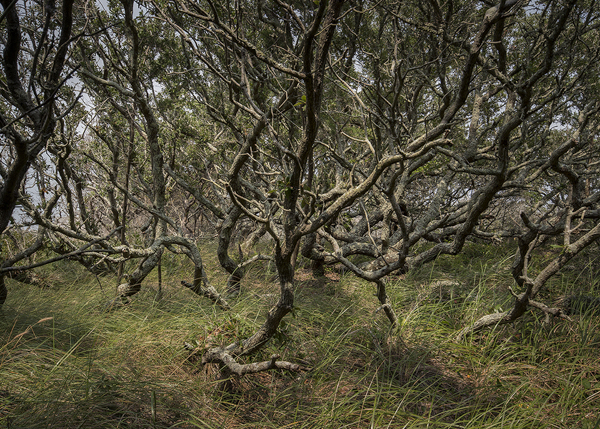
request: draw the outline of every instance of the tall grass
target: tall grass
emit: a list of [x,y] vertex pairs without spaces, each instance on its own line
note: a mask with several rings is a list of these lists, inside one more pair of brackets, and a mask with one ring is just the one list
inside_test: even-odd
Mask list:
[[[157,302],[155,281],[151,277],[130,306],[107,314],[100,308],[114,293],[115,279],[90,276],[68,262],[54,268],[55,286],[44,291],[10,283],[9,298],[0,315],[0,423],[9,428],[513,428],[600,428],[600,319],[594,314],[575,315],[573,322],[558,321],[547,327],[534,312],[510,326],[484,332],[457,342],[453,338],[460,328],[484,314],[511,304],[505,287],[510,283],[510,253],[479,246],[463,257],[442,259],[407,276],[390,280],[388,289],[401,323],[392,333],[374,298],[374,287],[351,276],[329,273],[326,279],[313,279],[308,272],[299,272],[295,313],[286,319],[279,333],[257,359],[265,359],[274,352],[310,368],[302,373],[267,372],[234,380],[232,391],[219,390],[216,367],[202,367],[182,349],[183,342],[193,343],[200,349],[246,337],[262,323],[266,310],[277,298],[277,285],[267,266],[252,269],[231,311],[224,312],[177,285],[190,269],[176,257],[164,261],[163,298]],[[582,280],[593,282],[596,276],[576,271],[555,281],[555,294],[581,289]],[[430,287],[438,279],[454,279],[461,285],[448,292]],[[223,284],[224,277],[213,261],[208,261],[214,284]]]

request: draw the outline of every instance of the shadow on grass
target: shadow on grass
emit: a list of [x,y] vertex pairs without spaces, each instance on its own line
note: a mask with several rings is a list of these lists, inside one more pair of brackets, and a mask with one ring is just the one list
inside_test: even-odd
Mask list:
[[[411,421],[450,423],[460,419],[469,420],[474,398],[489,412],[498,399],[492,394],[483,396],[469,381],[447,368],[432,351],[435,346],[415,344],[405,348],[394,332],[390,335],[388,322],[384,315],[377,312],[377,301],[373,294],[374,286],[349,277],[330,276],[325,278],[314,279],[301,271],[296,292],[297,309],[280,328],[280,335],[273,339],[260,356],[253,356],[252,360],[260,360],[277,351],[284,359],[310,367],[309,371],[297,373],[275,371],[236,378],[232,382],[233,389],[227,392],[213,391],[212,396],[216,414],[225,418],[222,427],[280,427],[301,428],[324,427],[330,428],[349,427],[401,427]],[[246,291],[242,299],[253,305],[276,298],[264,290]],[[195,375],[207,381],[215,381],[217,368],[206,368]]]

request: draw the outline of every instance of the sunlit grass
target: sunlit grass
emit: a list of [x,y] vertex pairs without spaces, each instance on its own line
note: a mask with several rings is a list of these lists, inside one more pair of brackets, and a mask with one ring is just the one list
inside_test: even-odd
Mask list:
[[[116,281],[110,277],[97,278],[66,262],[51,273],[60,280],[53,287],[42,290],[10,283],[9,297],[0,316],[0,424],[13,428],[165,428],[170,427],[237,428],[600,428],[600,318],[593,314],[576,315],[573,322],[557,321],[546,327],[539,316],[531,312],[513,325],[455,341],[457,331],[483,314],[509,306],[510,254],[479,246],[469,257],[441,259],[406,276],[390,279],[387,288],[401,323],[392,333],[378,305],[374,286],[331,271],[326,279],[313,279],[307,270],[299,271],[295,313],[287,317],[279,333],[256,359],[265,359],[275,352],[310,369],[300,373],[269,372],[234,380],[232,391],[220,390],[216,367],[202,367],[183,350],[184,341],[196,345],[199,350],[244,338],[260,325],[269,306],[278,298],[274,273],[265,265],[249,271],[242,293],[227,313],[178,285],[181,279],[189,279],[189,265],[174,257],[163,261],[163,299],[156,301],[156,277],[149,278],[130,306],[110,313],[101,312],[102,305],[113,295]],[[574,270],[573,277],[561,276],[553,294],[582,289],[582,281],[594,282],[594,275]],[[223,288],[225,277],[213,260],[207,260],[212,283]],[[436,280],[452,280],[458,283],[450,292],[431,286]]]

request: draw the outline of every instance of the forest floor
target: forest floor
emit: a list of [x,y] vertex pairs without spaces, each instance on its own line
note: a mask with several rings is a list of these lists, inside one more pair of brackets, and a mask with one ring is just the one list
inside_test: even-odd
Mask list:
[[[295,311],[285,319],[278,334],[253,361],[267,360],[273,353],[305,367],[305,371],[259,373],[232,380],[231,389],[223,390],[215,365],[203,366],[182,347],[186,341],[200,350],[246,337],[263,322],[266,311],[277,299],[278,287],[273,267],[266,263],[253,267],[244,281],[242,293],[232,301],[233,309],[225,312],[180,286],[180,280],[191,280],[191,267],[176,256],[165,256],[162,265],[162,296],[158,296],[157,277],[150,277],[129,306],[107,313],[100,309],[115,293],[116,279],[94,276],[66,261],[45,270],[51,286],[42,290],[10,282],[8,299],[0,313],[0,428],[504,428],[600,428],[600,316],[591,312],[573,315],[572,321],[556,320],[545,326],[542,315],[532,311],[515,323],[456,340],[458,331],[484,314],[508,309],[512,301],[507,287],[513,284],[510,271],[514,249],[471,244],[459,257],[443,258],[412,273],[388,279],[388,292],[401,323],[392,331],[374,296],[375,286],[328,269],[326,277],[315,279],[306,268],[298,271]],[[551,304],[562,296],[582,293],[600,295],[599,254],[590,251],[550,282],[540,300]],[[209,279],[221,290],[226,280],[215,259],[207,258]],[[551,249],[536,262],[551,257]]]

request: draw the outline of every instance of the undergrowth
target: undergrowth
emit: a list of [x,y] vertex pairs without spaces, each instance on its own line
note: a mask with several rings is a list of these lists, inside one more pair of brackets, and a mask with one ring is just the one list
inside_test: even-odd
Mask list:
[[[300,373],[267,372],[232,380],[232,390],[220,389],[217,367],[203,367],[181,347],[187,341],[200,350],[246,337],[262,323],[266,311],[277,299],[276,277],[266,263],[251,270],[231,311],[225,312],[178,285],[190,276],[190,266],[175,256],[163,260],[163,294],[159,298],[156,277],[149,279],[129,306],[109,313],[101,311],[103,304],[114,295],[115,279],[89,275],[72,263],[60,263],[49,273],[57,282],[47,290],[9,283],[9,298],[0,314],[0,422],[10,428],[513,428],[600,428],[600,318],[594,314],[575,315],[572,322],[556,320],[546,327],[541,316],[531,312],[513,325],[486,331],[456,342],[456,332],[485,313],[506,310],[512,301],[506,287],[511,284],[511,250],[474,245],[458,258],[443,258],[408,275],[389,279],[388,291],[400,320],[399,327],[390,333],[386,317],[378,309],[374,286],[330,270],[325,278],[314,279],[308,270],[299,270],[295,312],[286,318],[277,336],[255,360],[267,359],[274,352],[309,369]],[[545,298],[550,299],[582,289],[596,294],[597,261],[590,257],[578,268],[554,279]],[[214,260],[207,260],[211,282],[224,286],[225,277]],[[439,279],[457,282],[451,289],[434,286]]]

